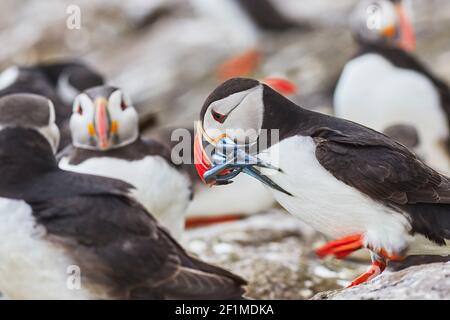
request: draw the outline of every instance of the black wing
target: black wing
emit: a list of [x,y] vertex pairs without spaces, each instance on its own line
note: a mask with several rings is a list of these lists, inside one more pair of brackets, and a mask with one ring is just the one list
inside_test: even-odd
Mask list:
[[352,130],[345,133],[341,131],[324,128],[318,129],[313,135],[317,143],[316,156],[321,165],[338,179],[376,200],[401,208],[409,213],[411,217],[413,230],[421,233],[440,244],[445,243],[443,239],[450,237],[450,180],[426,165],[407,149],[386,136],[372,130],[348,122]]
[[[25,200],[33,207],[33,213],[37,221],[47,229],[48,239],[64,246],[82,270],[84,285],[102,292],[108,297],[154,299],[237,299],[242,297],[244,280],[220,268],[209,265],[189,256],[156,221],[145,209],[121,193],[126,189],[127,185],[115,180],[91,176],[78,175],[59,171],[59,179],[78,188],[77,193],[70,187],[72,195],[67,195],[68,191],[48,197],[44,200],[34,195]],[[117,194],[107,193],[102,184]]]

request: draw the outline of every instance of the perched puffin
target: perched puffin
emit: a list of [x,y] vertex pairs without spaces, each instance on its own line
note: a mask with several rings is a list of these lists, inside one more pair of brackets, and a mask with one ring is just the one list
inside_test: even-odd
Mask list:
[[146,209],[154,215],[163,226],[167,227],[174,237],[179,238],[184,229],[185,212],[191,198],[191,184],[188,176],[172,164],[170,157],[170,150],[163,145],[153,140],[141,140],[138,125],[138,115],[129,97],[120,89],[110,86],[98,86],[84,91],[77,96],[73,104],[73,114],[70,120],[70,126],[72,135],[73,147],[62,152],[61,159],[59,163],[60,168],[81,173],[94,174],[119,179],[136,187],[130,192]]
[[[229,187],[223,188],[210,188],[204,184],[198,175],[195,166],[192,151],[188,161],[184,161],[181,165],[182,170],[187,173],[192,183],[193,194],[193,198],[188,207],[186,213],[186,227],[191,228],[214,224],[239,220],[246,217],[269,210],[274,206],[275,200],[271,193],[263,186],[253,179],[244,175],[237,177]],[[184,139],[189,138],[189,145],[193,151],[195,130],[186,128],[172,128],[161,128],[153,131],[149,137],[165,145],[171,150],[179,150],[178,145],[186,142],[182,139],[178,139],[179,133],[186,132]]]
[[[427,166],[405,147],[379,132],[350,121],[303,109],[269,87],[253,79],[236,78],[225,82],[213,91],[207,99],[201,111],[194,151],[198,171],[208,184],[223,184],[242,172],[247,173],[269,186],[278,202],[287,210],[328,237],[336,239],[315,251],[320,256],[332,255],[341,259],[362,247],[371,250],[373,265],[367,272],[350,284],[354,285],[364,282],[382,272],[389,260],[397,260],[409,255],[450,255],[450,179]],[[267,141],[267,147],[252,152],[262,139]],[[275,138],[264,139],[263,133]]]
[[3,71],[0,75],[0,96],[15,93],[31,93],[45,96],[51,100],[55,107],[55,111],[56,123],[60,129],[61,133],[60,150],[70,143],[70,131],[68,125],[68,121],[71,114],[71,106],[76,95],[87,88],[103,84],[103,77],[97,72],[82,62],[68,61],[57,61],[59,62],[37,64],[28,66],[12,66]]
[[352,18],[352,30],[359,47],[357,54],[348,61],[342,71],[334,92],[334,108],[336,116],[354,121],[382,132],[388,127],[399,123],[412,126],[417,129],[421,144],[419,150],[427,164],[444,173],[450,174],[449,140],[450,108],[450,89],[447,84],[436,76],[419,61],[409,53],[415,46],[414,30],[400,0],[376,0],[372,1],[362,1],[356,8]]
[[59,137],[52,103],[44,97],[31,94],[13,94],[0,98],[0,218],[0,290],[7,298],[18,299],[240,299],[243,293],[244,280],[222,269],[202,262],[188,255],[180,246],[156,221],[148,211],[127,196],[131,186],[118,180],[60,170],[54,156]]

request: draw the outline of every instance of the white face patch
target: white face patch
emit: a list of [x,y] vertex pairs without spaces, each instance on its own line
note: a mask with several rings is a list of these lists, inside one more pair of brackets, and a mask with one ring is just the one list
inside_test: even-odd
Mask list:
[[14,83],[17,79],[19,75],[19,69],[17,66],[13,66],[8,68],[0,74],[0,90],[2,90],[8,87]]
[[252,142],[256,140],[258,136],[262,126],[264,112],[263,91],[263,85],[258,86],[241,92],[238,92],[222,99],[214,102],[209,106],[205,114],[203,122],[204,129],[207,135],[213,139],[225,133],[232,139],[234,139],[239,143]]
[[38,130],[47,140],[50,144],[54,153],[56,153],[59,145],[60,139],[60,132],[55,122],[55,112],[53,103],[49,100],[48,99],[49,107],[49,121],[48,126],[38,128]]

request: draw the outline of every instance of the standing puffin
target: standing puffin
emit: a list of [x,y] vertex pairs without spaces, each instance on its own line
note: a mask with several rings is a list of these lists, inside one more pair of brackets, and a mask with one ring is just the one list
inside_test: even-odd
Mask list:
[[[244,280],[224,270],[202,262],[188,255],[144,208],[127,196],[130,185],[113,179],[64,171],[59,169],[54,156],[59,136],[54,120],[53,104],[45,97],[29,94],[14,94],[0,98],[0,216],[0,290],[7,298],[20,299],[239,299],[243,293]],[[80,275],[79,281],[73,278]]]
[[354,121],[382,132],[388,127],[399,123],[412,126],[417,130],[421,143],[419,150],[426,162],[434,168],[447,174],[450,173],[449,143],[450,105],[450,89],[446,83],[437,77],[412,55],[408,51],[415,48],[415,38],[413,29],[403,8],[402,1],[376,0],[372,1],[362,1],[357,7],[352,17],[352,30],[359,47],[358,53],[347,62],[341,74],[334,93],[334,108],[336,116]]
[[[316,250],[319,256],[333,255],[341,259],[362,247],[371,250],[373,265],[367,272],[355,280],[351,285],[362,283],[382,272],[388,261],[400,259],[408,255],[450,255],[450,179],[427,166],[405,147],[385,135],[356,123],[303,109],[267,86],[253,79],[236,78],[225,82],[213,91],[203,106],[194,150],[198,171],[208,184],[225,183],[241,172],[250,174],[270,187],[277,201],[288,211],[330,238],[337,239]],[[254,156],[245,151],[262,139],[267,129],[267,135],[278,134],[279,140],[269,139],[267,148],[261,148]],[[212,156],[209,152],[209,144],[214,146]],[[221,160],[222,155],[228,155]]]
[[184,229],[184,214],[191,198],[191,186],[189,178],[170,162],[170,150],[161,144],[153,140],[142,140],[139,133],[137,113],[129,97],[120,89],[110,86],[98,86],[85,91],[76,97],[73,106],[73,114],[70,120],[70,125],[73,143],[73,147],[64,152],[59,163],[60,168],[81,173],[94,174],[118,179],[127,182],[135,187],[131,193],[148,211],[155,215],[159,222],[170,230],[172,236],[179,238]]
[[71,106],[73,101],[77,94],[87,88],[103,84],[103,77],[97,72],[85,64],[80,62],[70,61],[57,61],[59,62],[38,64],[27,66],[12,66],[3,71],[0,75],[0,96],[15,93],[31,93],[45,96],[51,100],[55,107],[55,120],[61,132],[61,140],[59,145],[61,149],[70,144],[70,131],[68,126],[68,122],[71,114]]

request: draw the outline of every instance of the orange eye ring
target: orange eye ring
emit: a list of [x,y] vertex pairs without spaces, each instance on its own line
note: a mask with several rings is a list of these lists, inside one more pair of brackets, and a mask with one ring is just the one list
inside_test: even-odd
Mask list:
[[228,116],[217,112],[213,110],[211,110],[211,113],[214,120],[220,123],[223,123],[226,119],[227,117]]

